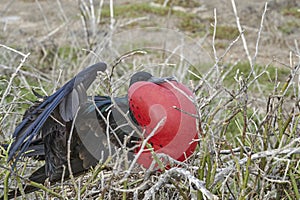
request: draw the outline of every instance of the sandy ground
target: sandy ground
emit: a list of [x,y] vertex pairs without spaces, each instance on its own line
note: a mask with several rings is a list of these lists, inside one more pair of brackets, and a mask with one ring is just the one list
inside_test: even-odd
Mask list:
[[[2,0],[0,7],[0,43],[4,45],[11,46],[31,52],[34,49],[38,49],[40,45],[50,40],[60,41],[61,43],[68,42],[65,32],[72,32],[72,41],[82,39],[84,35],[84,31],[82,27],[77,1],[69,0],[60,1],[44,0],[40,1],[28,0]],[[288,34],[285,34],[279,30],[279,27],[292,22],[299,24],[296,17],[281,14],[285,7],[297,7],[296,1],[277,0],[268,2],[268,9],[265,15],[259,46],[259,50],[257,58],[257,63],[264,64],[270,63],[274,59],[282,63],[289,64],[290,52],[295,52],[297,41],[299,38],[299,26],[291,27],[292,31]],[[264,10],[265,2],[260,0],[247,1],[245,0],[238,0],[236,4],[240,22],[246,36],[246,40],[251,58],[254,54],[256,45],[258,31],[260,27],[262,14]],[[225,0],[199,0],[201,7],[197,8],[187,9],[186,13],[195,10],[202,20],[213,19],[215,8],[217,15],[217,24],[236,27],[236,22],[231,1]],[[242,60],[247,59],[243,46],[242,40],[239,40],[226,57],[226,62],[234,62],[238,59]],[[150,17],[145,14],[141,13],[141,17],[146,17],[144,21],[156,19],[157,23],[161,22],[160,27],[166,26],[166,17],[160,16]],[[212,36],[207,36],[203,45],[212,56]],[[126,5],[133,2],[131,1],[119,0],[114,2],[115,5]],[[217,55],[222,55],[225,48],[217,48]],[[227,46],[233,41],[221,41],[223,45]],[[116,18],[116,21],[121,23],[127,20]],[[297,58],[293,55],[293,62],[298,62]],[[172,23],[168,27],[173,28]],[[106,27],[107,29],[109,25],[101,25]],[[108,0],[103,2],[107,4]]]

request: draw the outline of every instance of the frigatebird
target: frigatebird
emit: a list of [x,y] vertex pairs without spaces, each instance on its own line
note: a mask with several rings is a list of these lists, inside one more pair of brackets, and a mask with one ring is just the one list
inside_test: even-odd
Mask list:
[[[137,141],[142,139],[132,135],[134,129],[127,124],[123,114],[129,112],[132,120],[137,127],[145,130],[146,138],[161,118],[166,117],[166,121],[163,126],[149,141],[156,152],[168,154],[175,159],[183,161],[193,153],[197,143],[192,141],[197,138],[195,115],[195,107],[190,99],[193,93],[182,84],[178,83],[173,77],[157,78],[146,72],[137,72],[131,77],[128,96],[116,98],[105,96],[88,97],[86,91],[95,79],[98,72],[106,69],[106,63],[98,63],[83,70],[53,94],[42,101],[37,103],[26,111],[23,119],[13,134],[14,140],[9,150],[8,160],[14,162],[13,167],[21,156],[33,156],[45,160],[45,165],[36,170],[28,179],[42,184],[48,178],[51,183],[61,180],[63,174],[68,178],[70,170],[74,176],[87,171],[101,161],[104,161],[115,147],[136,148]],[[147,150],[139,156],[138,163],[148,168],[153,159]],[[25,193],[37,190],[34,186],[26,186]],[[72,169],[63,171],[70,161]],[[121,122],[125,122],[126,126],[120,126]],[[137,147],[133,152],[137,152],[141,149]],[[9,197],[11,198],[15,195],[11,192]],[[114,146],[113,148],[109,145],[110,141]],[[18,191],[16,195],[21,195]]]
[[[125,147],[130,148],[134,146],[133,137],[125,144],[123,143],[132,131],[129,125],[119,126],[127,120],[122,115],[128,111],[127,97],[115,98],[113,100],[107,96],[100,96],[88,97],[86,91],[95,79],[98,72],[105,71],[106,67],[106,63],[98,63],[83,70],[54,93],[50,96],[44,98],[42,102],[37,102],[26,111],[22,120],[13,133],[13,141],[9,148],[8,155],[8,161],[12,163],[14,169],[21,156],[27,156],[45,160],[45,164],[32,173],[28,180],[43,184],[48,177],[50,184],[61,180],[63,174],[68,178],[70,170],[74,176],[87,171],[101,161],[104,162],[110,154],[111,156],[117,147]],[[27,186],[24,192],[28,193],[38,189],[32,186]],[[15,196],[15,192],[10,192],[9,199]],[[68,158],[70,163],[71,169],[68,169]],[[20,191],[16,191],[16,196],[20,195]],[[117,104],[115,107],[113,101]]]

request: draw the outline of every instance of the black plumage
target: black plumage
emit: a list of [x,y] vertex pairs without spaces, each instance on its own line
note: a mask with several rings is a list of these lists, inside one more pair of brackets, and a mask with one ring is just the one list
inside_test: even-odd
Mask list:
[[[37,169],[28,179],[38,183],[44,183],[47,177],[51,183],[61,180],[63,173],[68,179],[70,170],[74,176],[84,173],[99,162],[104,162],[108,156],[114,154],[117,148],[128,148],[132,150],[140,138],[133,136],[134,130],[123,115],[125,113],[135,121],[133,116],[130,114],[127,96],[120,98],[114,98],[112,102],[111,97],[103,96],[88,97],[86,91],[95,79],[98,71],[103,71],[107,68],[105,63],[98,63],[87,68],[82,71],[53,94],[49,97],[45,97],[42,102],[37,102],[25,112],[22,122],[18,125],[13,134],[14,141],[10,147],[8,160],[12,162],[14,167],[21,156],[26,156],[33,157],[40,160],[45,160],[45,165]],[[131,76],[130,85],[138,81],[151,81],[159,84],[170,78],[159,79],[146,72],[139,72]],[[27,186],[24,192],[29,193],[38,189],[32,186]],[[13,191],[9,193],[9,198],[20,195],[19,191],[15,192]],[[133,152],[129,150],[129,157],[133,157]],[[71,169],[68,168],[68,159],[71,166]]]
[[[125,114],[128,110],[128,106],[127,97],[119,98],[114,98],[115,106],[110,97],[102,96],[88,97],[86,91],[89,87],[96,77],[98,71],[104,71],[107,66],[103,63],[98,63],[83,70],[58,90],[52,95],[46,98],[41,102],[37,102],[27,110],[22,121],[17,127],[13,135],[14,140],[9,150],[9,156],[8,160],[13,163],[14,168],[21,156],[30,156],[41,160],[45,160],[45,165],[36,170],[28,179],[40,183],[44,183],[47,177],[51,183],[60,181],[64,172],[66,179],[69,175],[70,170],[74,176],[85,172],[100,162],[104,162],[109,155],[113,155],[116,149],[120,147],[126,148],[130,148],[135,145],[138,138],[132,136],[125,145],[125,138],[129,137],[133,132],[120,111],[121,109]],[[25,189],[25,194],[37,190],[37,188],[28,185]],[[9,195],[9,198],[13,198],[16,192],[12,191]],[[68,168],[68,159],[70,159],[71,170]],[[133,152],[128,155],[133,157]],[[17,195],[21,194],[18,190]]]

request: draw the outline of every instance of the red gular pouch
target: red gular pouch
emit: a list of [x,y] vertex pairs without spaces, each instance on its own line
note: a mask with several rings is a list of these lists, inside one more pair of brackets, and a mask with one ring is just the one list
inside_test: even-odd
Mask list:
[[[137,122],[145,132],[144,138],[148,138],[149,134],[153,136],[147,142],[152,145],[153,150],[156,154],[161,153],[167,154],[174,159],[180,161],[185,161],[195,151],[197,144],[196,139],[198,139],[196,120],[195,116],[197,112],[194,104],[192,101],[193,97],[193,93],[184,85],[175,81],[169,81],[157,84],[152,82],[140,81],[131,85],[128,91],[129,106],[131,111]],[[146,168],[149,168],[153,160],[151,151],[145,147],[137,162]],[[137,152],[141,149],[138,147]]]

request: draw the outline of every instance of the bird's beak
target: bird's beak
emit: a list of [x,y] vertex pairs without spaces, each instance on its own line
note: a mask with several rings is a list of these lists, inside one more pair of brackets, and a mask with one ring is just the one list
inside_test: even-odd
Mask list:
[[152,82],[156,84],[160,84],[168,81],[177,81],[177,80],[175,76],[169,77],[161,77],[163,78],[153,77],[153,76],[147,81]]

